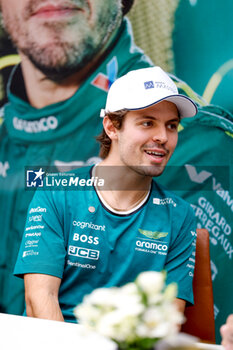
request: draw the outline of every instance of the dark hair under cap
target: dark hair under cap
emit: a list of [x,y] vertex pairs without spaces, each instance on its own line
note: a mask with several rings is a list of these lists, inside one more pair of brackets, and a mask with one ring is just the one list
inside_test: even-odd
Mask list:
[[122,0],[122,6],[123,16],[127,14],[131,8],[134,2],[134,0]]

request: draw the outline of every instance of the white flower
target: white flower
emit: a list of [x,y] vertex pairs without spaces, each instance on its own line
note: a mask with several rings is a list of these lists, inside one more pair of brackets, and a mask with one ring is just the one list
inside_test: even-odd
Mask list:
[[168,303],[168,305],[165,301],[161,307],[162,311],[164,314],[166,318],[170,323],[171,325],[175,325],[175,327],[176,329],[178,324],[179,325],[183,323],[184,321],[184,317],[182,313],[178,311],[177,305],[173,302]]
[[183,319],[182,314],[178,311],[174,302],[177,291],[175,283],[165,287],[165,273],[150,271],[140,274],[134,283],[128,283],[122,287],[104,288],[95,289],[90,295],[84,297],[82,304],[76,307],[75,314],[80,324],[95,331],[104,336],[121,343],[131,343],[145,338],[158,339],[177,333],[178,329],[177,325],[182,323]]
[[[171,325],[167,321],[163,311],[160,307],[149,307],[145,312],[142,319],[142,325],[144,325],[144,332],[146,331],[147,332],[143,335],[145,336],[153,338],[161,338],[167,335],[169,331],[169,326]],[[143,329],[143,328],[141,328],[141,333]]]
[[147,325],[142,323],[138,326],[137,333],[141,338],[156,338],[160,339],[165,337],[169,334],[170,334],[171,327],[170,323],[163,322],[163,323],[157,325],[156,327],[152,328],[148,327]]
[[118,288],[114,287],[115,288],[100,288],[96,289],[90,294],[84,297],[84,303],[86,303],[98,306],[105,308],[111,308],[115,307],[116,302],[118,294]]
[[135,283],[131,282],[133,283],[128,283],[121,287],[121,291],[124,293],[128,294],[129,295],[138,295],[138,289]]
[[141,290],[147,294],[149,295],[147,296],[153,295],[157,293],[161,292],[164,285],[164,281],[165,277],[163,273],[152,271],[148,271],[140,274],[139,275],[136,280],[136,283]]
[[133,309],[137,310],[139,306],[142,307],[143,307],[142,303],[142,299],[140,294],[128,294],[128,291],[127,291],[123,289],[119,289],[119,292],[116,298],[115,299],[115,306],[120,309],[131,309],[133,313],[134,312]]
[[147,294],[147,301],[148,305],[153,305],[157,304],[162,303],[164,299],[164,295],[162,293],[158,293],[158,294],[155,293],[150,295]]
[[122,310],[117,310],[110,312],[112,313],[105,314],[105,316],[100,319],[96,329],[99,333],[112,339],[119,341],[128,341],[136,336],[134,330],[138,322],[138,318],[137,315],[131,313],[126,310],[120,309]]
[[95,327],[99,319],[102,315],[102,310],[91,305],[87,304],[81,304],[74,309],[74,313],[79,322],[85,326],[87,326],[90,328]]

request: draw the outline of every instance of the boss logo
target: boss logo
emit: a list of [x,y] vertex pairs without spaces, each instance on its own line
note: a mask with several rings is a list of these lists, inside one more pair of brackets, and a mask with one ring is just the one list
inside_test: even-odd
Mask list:
[[88,236],[84,234],[81,235],[77,233],[74,233],[73,240],[75,241],[79,241],[79,240],[84,243],[87,242],[88,244],[92,244],[97,245],[99,244],[99,237]]

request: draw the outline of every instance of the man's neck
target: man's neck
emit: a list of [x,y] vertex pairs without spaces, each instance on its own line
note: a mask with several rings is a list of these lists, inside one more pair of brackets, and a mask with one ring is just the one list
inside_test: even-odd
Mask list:
[[102,161],[99,166],[95,166],[95,176],[104,179],[104,187],[98,188],[99,192],[103,198],[108,204],[112,208],[119,211],[127,211],[132,209],[138,206],[143,202],[149,191],[151,186],[152,178],[148,176],[139,175],[134,171],[125,166],[111,166],[107,161]]

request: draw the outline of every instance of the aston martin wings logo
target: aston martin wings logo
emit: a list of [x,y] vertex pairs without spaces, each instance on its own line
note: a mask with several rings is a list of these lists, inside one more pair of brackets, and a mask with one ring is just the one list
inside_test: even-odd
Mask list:
[[139,232],[144,235],[148,237],[149,238],[155,239],[159,239],[167,236],[168,234],[168,232],[167,232],[151,231],[139,229]]

